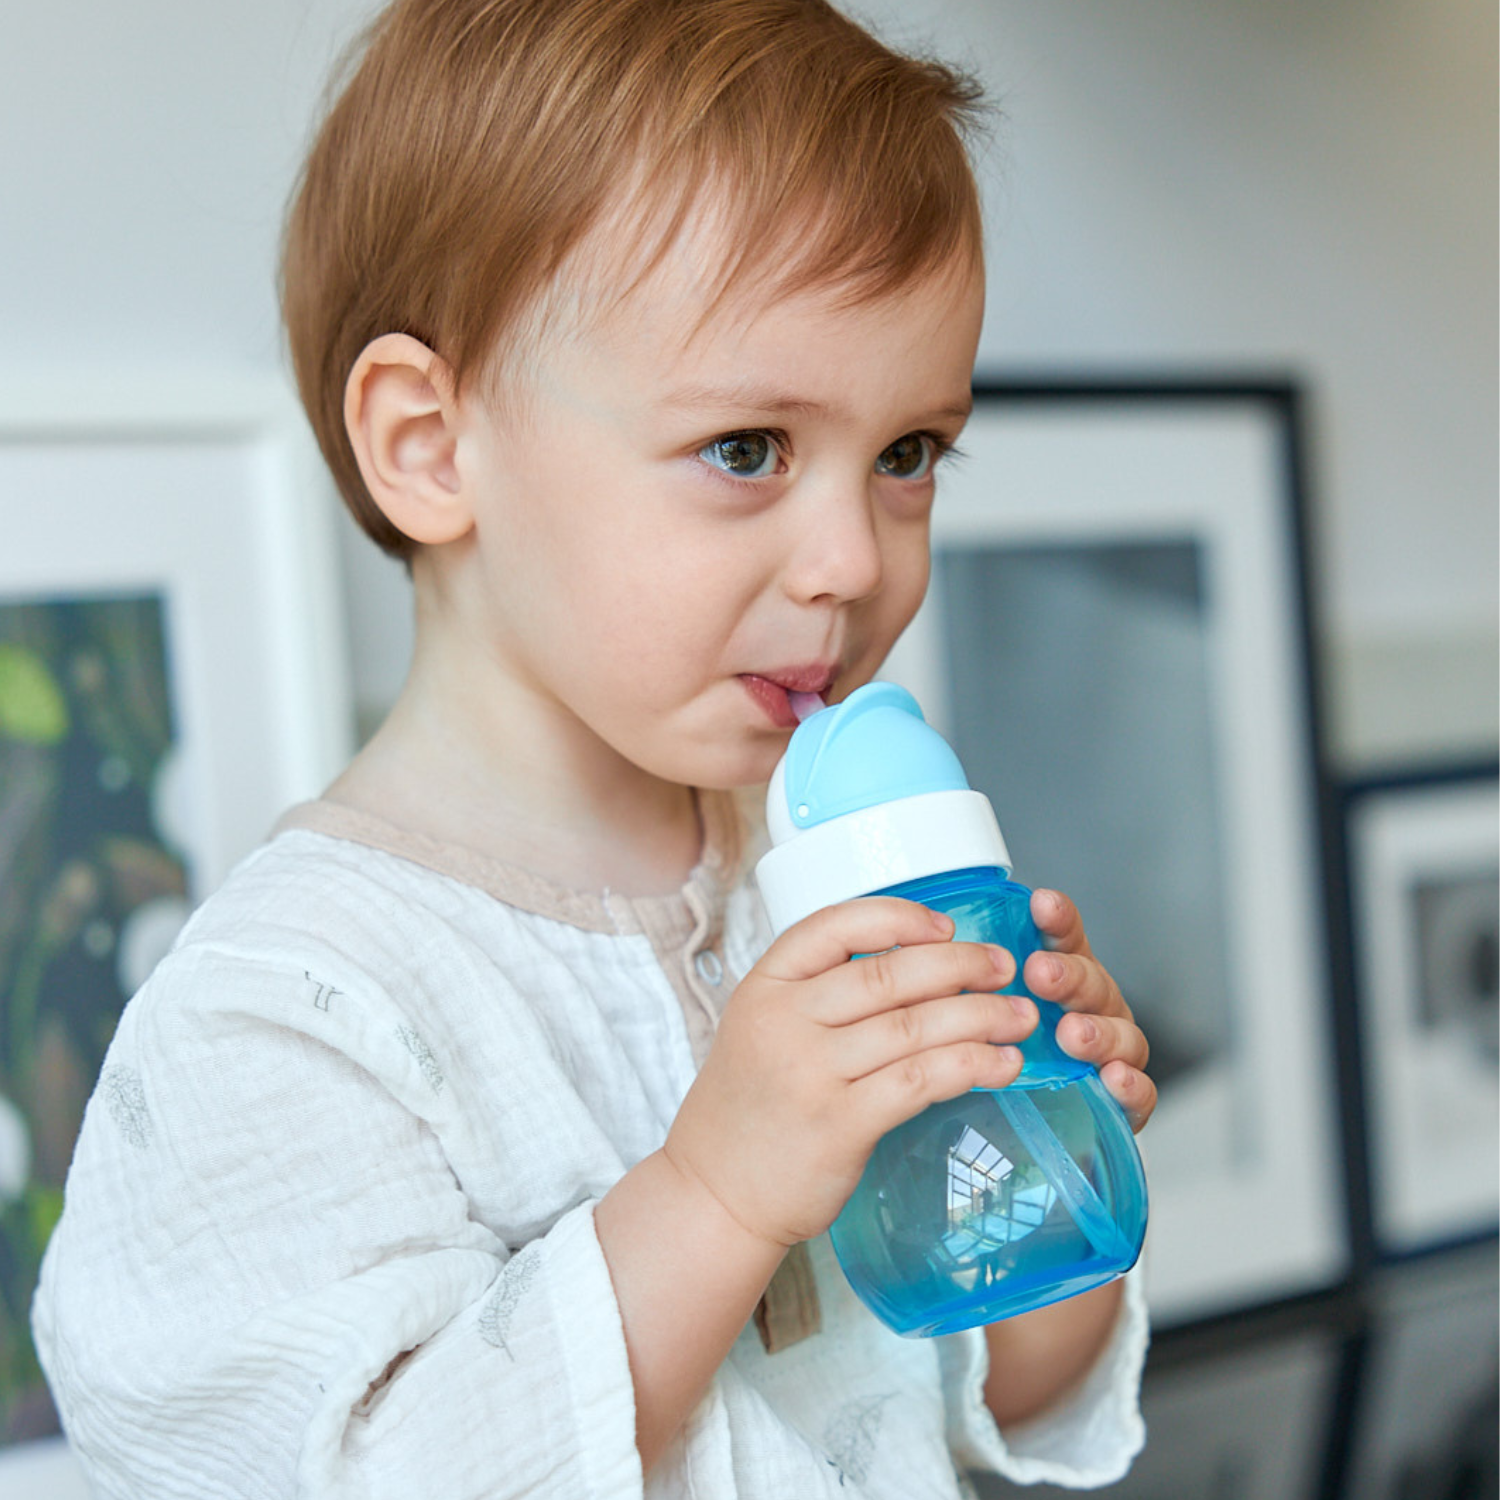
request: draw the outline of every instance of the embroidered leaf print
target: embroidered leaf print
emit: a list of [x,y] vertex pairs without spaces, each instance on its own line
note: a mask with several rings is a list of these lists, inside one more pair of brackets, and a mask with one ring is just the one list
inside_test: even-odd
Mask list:
[[445,1077],[426,1041],[414,1030],[408,1027],[400,1027],[397,1034],[403,1045],[416,1061],[424,1078],[434,1093],[440,1093],[445,1083]]
[[510,1327],[516,1310],[533,1282],[540,1265],[540,1253],[529,1248],[512,1257],[503,1269],[479,1319],[479,1331],[488,1343],[504,1350],[511,1359],[515,1358],[507,1341]]
[[127,1142],[137,1149],[144,1149],[151,1141],[153,1128],[140,1075],[133,1069],[117,1064],[105,1069],[100,1077],[99,1088],[111,1118]]
[[884,1420],[883,1408],[895,1396],[888,1394],[855,1399],[844,1404],[835,1411],[824,1430],[824,1443],[832,1461],[842,1474],[862,1484],[868,1477]]

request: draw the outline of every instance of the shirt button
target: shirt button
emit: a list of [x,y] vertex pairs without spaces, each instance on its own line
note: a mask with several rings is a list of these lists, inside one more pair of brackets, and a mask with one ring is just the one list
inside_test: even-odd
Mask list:
[[706,949],[699,952],[694,958],[694,966],[700,978],[706,983],[712,986],[720,985],[723,978],[723,965],[718,955],[712,949]]

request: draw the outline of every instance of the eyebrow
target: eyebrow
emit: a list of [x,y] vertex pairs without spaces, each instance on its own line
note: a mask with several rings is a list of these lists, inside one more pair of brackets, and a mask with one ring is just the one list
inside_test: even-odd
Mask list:
[[[824,402],[787,393],[771,386],[754,384],[716,386],[693,384],[674,389],[663,398],[662,405],[674,409],[698,407],[744,409],[776,415],[805,417],[836,418],[846,414]],[[966,420],[972,412],[973,398],[966,396],[962,401],[939,407],[924,415],[927,420]]]

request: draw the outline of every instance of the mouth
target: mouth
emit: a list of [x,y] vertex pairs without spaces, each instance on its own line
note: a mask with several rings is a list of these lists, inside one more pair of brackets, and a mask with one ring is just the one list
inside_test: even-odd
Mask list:
[[791,693],[827,695],[837,675],[837,668],[821,664],[810,664],[765,674],[741,673],[740,679],[751,697],[777,728],[795,729],[799,721],[790,701]]

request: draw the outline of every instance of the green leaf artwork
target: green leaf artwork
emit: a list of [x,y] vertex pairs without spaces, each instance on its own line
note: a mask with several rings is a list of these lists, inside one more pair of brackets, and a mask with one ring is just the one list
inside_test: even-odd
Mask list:
[[125,1001],[150,959],[132,929],[163,931],[162,913],[188,912],[184,861],[157,823],[174,757],[164,609],[155,595],[0,603],[0,1443],[55,1434],[59,1425],[32,1344],[28,1316],[43,1253],[62,1208],[64,1180],[84,1108]]
[[0,734],[12,739],[44,745],[55,744],[66,735],[69,723],[66,701],[62,691],[46,664],[36,653],[16,645],[0,643]]

